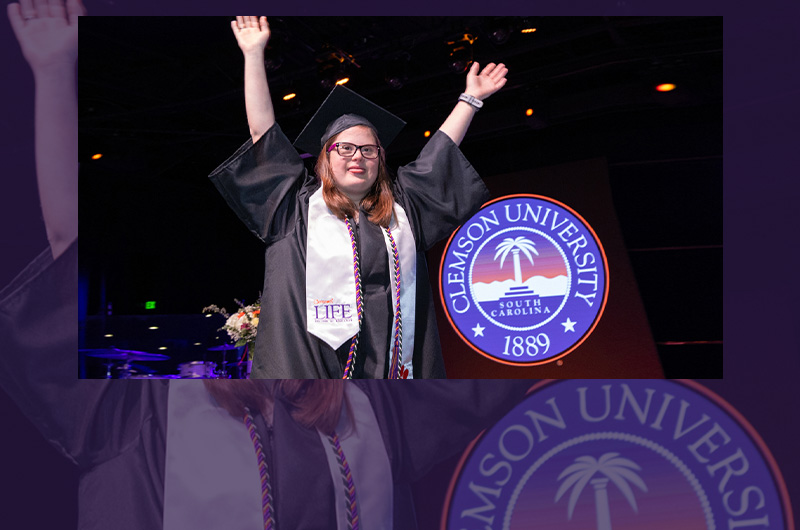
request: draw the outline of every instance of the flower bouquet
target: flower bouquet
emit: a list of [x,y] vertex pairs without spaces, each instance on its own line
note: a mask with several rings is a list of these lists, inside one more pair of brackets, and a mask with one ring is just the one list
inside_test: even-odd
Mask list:
[[256,337],[260,311],[260,298],[253,304],[249,305],[245,305],[237,299],[234,299],[239,308],[238,312],[230,314],[223,308],[213,305],[203,308],[203,313],[220,313],[226,320],[225,324],[218,330],[225,330],[237,347],[246,346],[247,359],[252,361],[252,348]]

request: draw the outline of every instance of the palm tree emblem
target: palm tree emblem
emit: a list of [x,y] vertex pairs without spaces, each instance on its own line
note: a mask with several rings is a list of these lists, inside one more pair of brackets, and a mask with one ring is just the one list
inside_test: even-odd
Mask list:
[[501,256],[500,267],[502,269],[503,263],[509,252],[512,252],[513,258],[515,278],[515,283],[522,284],[522,278],[519,254],[521,251],[528,258],[532,265],[534,264],[531,252],[538,256],[538,252],[534,246],[534,242],[522,236],[515,238],[505,238],[502,242],[497,245],[494,260],[497,260],[498,256]]
[[[622,493],[633,509],[638,514],[638,509],[633,491],[628,483],[632,483],[643,491],[647,491],[646,485],[635,471],[641,471],[640,466],[628,459],[619,457],[619,453],[606,453],[598,459],[588,456],[577,457],[574,463],[562,471],[558,478],[559,482],[564,479],[555,497],[555,503],[572,487],[568,505],[568,519],[572,518],[575,506],[580,495],[587,483],[591,483],[595,491],[595,504],[598,530],[611,530],[610,511],[607,491],[606,487],[609,481],[613,482]],[[592,478],[599,473],[605,477]]]

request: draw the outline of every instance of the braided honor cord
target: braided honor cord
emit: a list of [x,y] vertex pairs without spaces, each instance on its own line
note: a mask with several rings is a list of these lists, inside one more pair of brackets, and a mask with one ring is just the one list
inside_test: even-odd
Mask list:
[[[264,524],[264,530],[272,530],[276,528],[274,518],[273,501],[267,464],[259,434],[256,430],[253,418],[249,408],[245,408],[244,422],[253,443],[258,463],[262,493],[262,512]],[[351,471],[337,434],[335,432],[327,437],[335,453],[342,477],[345,489],[346,507],[346,513],[348,521],[348,528],[352,530],[358,530],[360,526],[355,487]]]
[[396,292],[396,302],[397,300],[395,315],[395,334],[393,344],[393,350],[394,354],[389,372],[389,379],[400,379],[400,369],[402,365],[402,324],[400,298],[401,290],[401,277],[399,252],[396,244],[391,232],[388,228],[383,228],[387,235],[391,245],[393,255],[395,276]]
[[346,499],[345,498],[346,513],[348,520],[348,528],[351,530],[358,530],[360,526],[356,497],[356,492],[352,474],[339,441],[338,435],[334,432],[328,439],[335,452],[340,471],[342,475]]
[[273,503],[267,464],[260,438],[254,424],[252,415],[249,408],[245,408],[244,422],[248,430],[251,439],[253,443],[257,459],[261,483],[262,495],[262,512],[265,530],[272,530],[275,526],[272,507]]
[[358,331],[352,340],[342,379],[352,379],[354,369],[359,336],[360,334],[363,313],[362,306],[362,292],[360,276],[360,269],[359,260],[354,232],[349,218],[345,218],[345,222],[350,236],[353,253],[353,260],[354,274],[356,293],[356,304],[358,323]]
[[[393,350],[394,354],[389,372],[389,379],[399,379],[402,365],[402,324],[400,300],[401,279],[399,251],[390,230],[384,227],[383,229],[391,244],[395,276],[396,306],[394,323],[395,333],[393,344]],[[351,241],[356,292],[356,305],[358,321],[358,331],[352,340],[342,379],[352,379],[354,369],[358,343],[363,318],[362,297],[362,289],[360,275],[359,257],[354,232],[349,218],[344,218]]]

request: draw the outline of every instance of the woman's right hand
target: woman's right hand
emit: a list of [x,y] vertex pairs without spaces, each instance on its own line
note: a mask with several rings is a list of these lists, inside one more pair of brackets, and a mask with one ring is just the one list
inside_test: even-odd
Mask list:
[[254,16],[237,16],[235,21],[231,21],[231,26],[240,48],[244,54],[258,51],[263,52],[268,42],[270,35],[270,30],[265,16],[258,17]]

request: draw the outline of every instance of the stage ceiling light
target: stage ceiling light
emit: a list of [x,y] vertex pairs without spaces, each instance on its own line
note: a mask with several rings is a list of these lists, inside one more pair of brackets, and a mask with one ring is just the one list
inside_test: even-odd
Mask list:
[[676,89],[676,85],[671,83],[663,83],[656,86],[655,89],[660,92],[668,92]]
[[520,26],[517,26],[522,34],[529,34],[533,33],[537,31],[537,25],[535,21],[535,17],[524,17],[521,22]]
[[446,42],[450,49],[449,53],[448,66],[451,71],[455,73],[464,73],[473,61],[473,52],[472,45],[476,39],[472,34],[464,33]]
[[322,88],[326,90],[331,90],[335,85],[347,83],[350,79],[348,72],[348,67],[361,68],[354,60],[352,56],[341,50],[328,45],[326,45],[317,57],[318,67],[318,75]]
[[334,51],[328,50],[322,53],[317,59],[319,63],[318,68],[318,73],[319,81],[323,89],[327,90],[331,90],[338,80],[344,77],[344,61],[342,57]]
[[546,128],[550,125],[550,110],[546,99],[540,97],[536,110],[530,107],[525,110],[525,118],[523,119],[525,124],[532,129],[539,130]]

